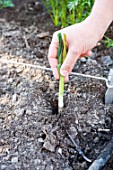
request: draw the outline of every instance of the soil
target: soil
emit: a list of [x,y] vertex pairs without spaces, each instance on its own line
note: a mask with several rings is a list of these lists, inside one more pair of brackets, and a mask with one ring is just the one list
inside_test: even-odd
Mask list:
[[[97,158],[101,151],[111,139],[113,136],[113,104],[105,105],[104,100],[104,96],[107,88],[105,82],[98,80],[88,79],[71,75],[69,83],[65,83],[65,107],[62,113],[58,115],[57,102],[58,82],[54,80],[54,78],[51,72],[28,67],[11,64],[0,63],[0,170],[80,170],[87,170],[91,163],[86,162],[81,155],[77,151],[66,132],[67,130],[88,158],[92,160],[92,162]],[[34,0],[14,0],[15,6],[16,7],[4,9],[0,12],[0,58],[15,61],[34,64],[49,67],[47,56],[49,44],[50,44],[53,32],[59,28],[55,28],[42,2]],[[113,66],[113,62],[105,64],[102,59],[106,56],[110,56],[110,61],[113,61],[113,49],[111,48],[107,49],[102,40],[96,49],[95,47],[93,57],[78,60],[73,70],[74,71],[97,76],[103,76],[107,77],[109,71]],[[110,160],[102,170],[113,170],[113,156]],[[107,35],[112,38],[113,23],[107,31]]]

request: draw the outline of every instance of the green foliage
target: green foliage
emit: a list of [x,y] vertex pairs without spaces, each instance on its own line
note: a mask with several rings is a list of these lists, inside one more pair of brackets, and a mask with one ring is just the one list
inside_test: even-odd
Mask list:
[[79,22],[83,20],[89,15],[94,2],[94,0],[59,0],[55,1],[51,0],[43,0],[44,3],[53,21],[56,26],[60,25],[60,26],[64,27],[69,25],[72,24]]
[[111,48],[109,47],[113,48],[113,39],[107,38],[109,37],[104,36],[105,39],[104,42],[107,48]]
[[14,5],[12,1],[13,0],[0,0],[0,9],[2,9],[6,7],[13,7]]

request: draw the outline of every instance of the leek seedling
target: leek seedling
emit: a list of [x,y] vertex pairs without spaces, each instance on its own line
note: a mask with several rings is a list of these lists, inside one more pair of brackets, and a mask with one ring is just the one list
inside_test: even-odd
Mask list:
[[64,104],[63,100],[64,90],[64,78],[60,73],[60,69],[66,57],[66,36],[67,35],[63,34],[63,39],[61,33],[59,33],[58,36],[59,43],[58,54],[58,64],[59,78],[59,89],[58,102],[59,112],[61,112],[63,108]]

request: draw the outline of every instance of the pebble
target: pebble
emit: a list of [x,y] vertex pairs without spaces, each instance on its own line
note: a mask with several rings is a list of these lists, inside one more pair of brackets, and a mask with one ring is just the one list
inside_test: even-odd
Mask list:
[[79,60],[83,63],[86,63],[87,59],[84,57],[83,57]]
[[26,110],[26,114],[28,115],[32,115],[32,110]]
[[11,162],[13,164],[18,163],[18,157],[12,157]]
[[62,155],[62,148],[59,148],[58,151],[59,154]]
[[42,138],[38,138],[38,142],[43,143],[44,143],[44,140]]
[[45,149],[50,151],[53,152],[55,151],[55,146],[54,145],[49,142],[51,141],[47,141],[43,144],[43,148],[45,148]]
[[17,94],[15,93],[12,97],[12,101],[13,103],[17,101]]
[[12,83],[13,82],[13,78],[9,78],[8,81],[8,83]]
[[94,143],[98,143],[99,142],[99,138],[97,137],[95,137],[94,142]]
[[102,63],[105,65],[109,66],[109,65],[113,64],[113,59],[112,61],[111,56],[103,56],[101,59]]
[[19,69],[17,66],[16,71],[18,73],[24,72],[23,71],[23,67],[19,67]]

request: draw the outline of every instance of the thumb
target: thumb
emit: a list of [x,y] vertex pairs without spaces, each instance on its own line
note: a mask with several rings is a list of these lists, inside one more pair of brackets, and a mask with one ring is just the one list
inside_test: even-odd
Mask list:
[[65,77],[69,76],[68,75],[72,70],[74,66],[74,65],[79,57],[80,56],[78,52],[75,52],[75,48],[74,50],[70,48],[68,51],[66,58],[60,70],[61,75]]

